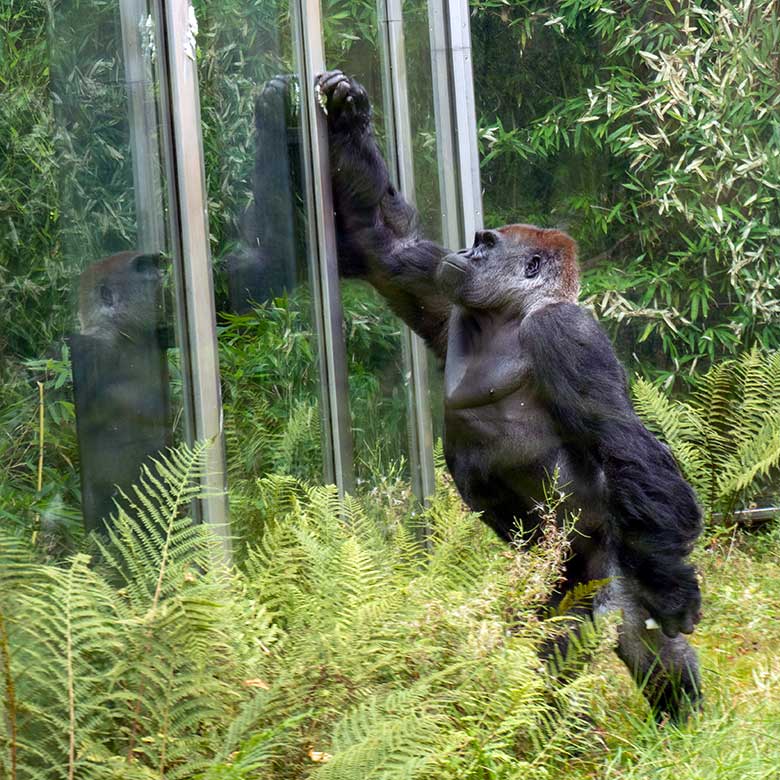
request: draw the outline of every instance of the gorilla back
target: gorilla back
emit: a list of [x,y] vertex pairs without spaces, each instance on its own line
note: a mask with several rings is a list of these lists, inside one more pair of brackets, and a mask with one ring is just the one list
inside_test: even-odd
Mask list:
[[610,579],[594,600],[593,610],[621,609],[623,616],[618,651],[656,709],[678,718],[700,697],[696,654],[680,634],[691,632],[699,618],[700,596],[696,572],[686,560],[701,529],[700,508],[666,447],[644,428],[630,404],[625,376],[607,336],[590,314],[576,304],[579,288],[575,242],[564,233],[523,224],[477,232],[473,246],[453,254],[420,236],[416,214],[391,184],[372,132],[368,99],[361,86],[337,71],[321,75],[318,85],[326,99],[341,273],[364,278],[383,294],[394,311],[425,340],[445,366],[445,457],[464,500],[505,540],[535,538],[538,509],[553,474],[568,497],[564,507],[579,516],[559,601],[567,587],[596,579]]

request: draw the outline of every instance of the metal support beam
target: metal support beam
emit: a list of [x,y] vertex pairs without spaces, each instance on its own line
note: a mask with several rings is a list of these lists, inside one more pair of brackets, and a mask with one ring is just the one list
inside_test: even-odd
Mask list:
[[[409,109],[402,9],[402,0],[377,0],[379,36],[382,65],[385,123],[390,173],[395,185],[409,202],[414,203],[415,195],[412,136]],[[426,346],[423,341],[403,324],[401,330],[404,370],[406,377],[411,481],[414,492],[420,501],[425,501],[435,490],[433,454],[433,440]]]
[[469,245],[476,230],[483,226],[482,206],[472,65],[468,0],[428,0],[435,111],[444,242],[452,249]]
[[181,354],[186,436],[188,441],[210,440],[207,467],[202,483],[204,497],[195,506],[196,518],[211,525],[222,540],[225,557],[229,559],[231,548],[227,516],[223,427],[215,312],[207,210],[196,55],[197,22],[190,0],[156,0],[159,25],[157,52],[160,73],[163,133],[166,155],[174,278],[178,323],[177,336]]
[[329,162],[326,118],[315,100],[313,87],[315,75],[324,70],[324,54],[322,36],[322,24],[319,0],[292,0],[297,66],[300,77],[303,144],[304,181],[312,185],[305,187],[309,250],[313,256],[311,281],[315,312],[315,323],[318,336],[322,387],[321,415],[324,438],[324,457],[327,481],[335,482],[340,495],[354,491],[355,479],[344,329],[339,283],[333,200]]

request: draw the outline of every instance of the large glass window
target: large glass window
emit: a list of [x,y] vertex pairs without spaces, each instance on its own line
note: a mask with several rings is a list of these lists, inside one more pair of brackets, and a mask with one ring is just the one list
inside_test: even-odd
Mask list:
[[[408,385],[410,378],[402,344],[402,325],[387,307],[379,294],[364,282],[353,280],[342,280],[341,291],[346,328],[350,405],[355,453],[355,467],[358,486],[369,489],[379,481],[402,479],[408,485],[410,459],[416,456],[410,452],[410,430]],[[325,22],[324,37],[326,61],[329,68],[338,68],[361,81],[369,94],[373,108],[374,125],[380,145],[386,156],[388,150],[386,88],[382,65],[379,20],[376,4],[353,5],[340,3],[326,3],[323,10]]]
[[[325,257],[321,227],[330,217],[321,204],[313,148],[324,150],[326,138],[314,139],[302,60],[310,55],[310,16],[294,23],[302,4],[279,1],[164,3],[141,0],[71,0],[57,4],[32,3],[26,12],[38,27],[34,45],[47,64],[37,90],[2,105],[18,130],[4,149],[4,230],[1,237],[4,300],[2,339],[2,511],[12,518],[30,510],[41,528],[66,536],[101,527],[147,460],[178,441],[213,436],[223,421],[232,498],[240,503],[256,493],[256,478],[275,472],[372,491],[381,483],[405,499],[430,490],[432,469],[430,416],[441,404],[429,398],[424,351],[369,285],[354,280],[323,289],[324,273],[336,261]],[[418,206],[425,235],[443,240],[448,219],[442,206],[442,148],[437,137],[436,80],[433,74],[428,2],[324,5],[321,30],[328,68],[339,67],[364,82],[374,107],[377,136],[398,184]],[[223,407],[216,393],[213,357],[210,284],[201,273],[212,260]],[[208,485],[220,487],[222,464],[218,458],[210,464]],[[201,133],[207,192],[200,193]],[[334,427],[345,421],[346,434],[335,443]],[[203,235],[207,207],[209,236]],[[189,69],[197,67],[197,87]]]
[[311,279],[313,256],[307,237],[308,218],[302,155],[303,133],[301,95],[289,3],[285,2],[239,3],[231,2],[199,2],[194,5],[199,24],[199,55],[198,66],[212,252],[214,267],[227,452],[232,496],[251,491],[255,478],[270,473],[284,473],[314,481],[323,480],[319,363],[314,321]]
[[157,18],[145,2],[110,3],[86,1],[56,5],[50,18],[39,7],[41,32],[49,25],[51,49],[44,48],[45,36],[35,41],[40,55],[50,62],[50,102],[31,104],[35,125],[16,128],[18,135],[7,150],[7,165],[29,166],[30,192],[18,181],[25,208],[11,200],[4,216],[2,254],[4,295],[2,357],[2,474],[0,478],[2,513],[12,520],[33,511],[40,531],[56,539],[79,533],[81,516],[88,530],[101,528],[125,489],[137,481],[141,464],[180,438],[182,414],[181,371],[171,307],[171,256],[167,234],[157,81]]

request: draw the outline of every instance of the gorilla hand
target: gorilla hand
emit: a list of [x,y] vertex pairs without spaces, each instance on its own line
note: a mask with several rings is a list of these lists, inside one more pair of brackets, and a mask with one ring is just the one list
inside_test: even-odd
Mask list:
[[298,124],[297,120],[300,99],[297,75],[289,74],[278,74],[266,81],[255,103],[256,122],[258,116],[272,116],[278,121],[285,121],[288,126],[294,127]]
[[331,132],[351,132],[357,130],[364,130],[370,125],[371,111],[370,103],[365,89],[356,81],[347,77],[340,69],[319,74],[314,84],[324,99],[323,109],[325,110]]
[[651,590],[640,585],[639,600],[657,622],[665,635],[672,638],[680,633],[691,634],[701,617],[701,596],[697,577],[693,566],[683,563],[676,572],[673,585],[657,590]]

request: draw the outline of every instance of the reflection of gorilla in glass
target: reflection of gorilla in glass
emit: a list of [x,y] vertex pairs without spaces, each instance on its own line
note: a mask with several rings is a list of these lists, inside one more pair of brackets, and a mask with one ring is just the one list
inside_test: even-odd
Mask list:
[[298,267],[304,235],[299,204],[301,171],[297,82],[294,76],[279,74],[265,83],[255,102],[254,113],[254,134],[255,156],[252,177],[252,202],[240,217],[240,246],[227,257],[227,275],[231,310],[238,313],[248,312],[254,303],[260,303],[294,289],[298,281]]
[[87,268],[80,277],[79,312],[81,332],[70,337],[81,473],[83,514],[87,530],[103,529],[122,491],[137,482],[141,465],[170,444],[169,386],[166,354],[167,336],[163,314],[163,288],[159,255],[134,252],[122,252],[98,261]]
[[686,699],[697,701],[699,682],[696,655],[680,633],[690,633],[699,619],[700,597],[695,570],[685,561],[701,529],[700,513],[692,490],[683,479],[667,448],[645,429],[630,405],[624,373],[605,334],[591,316],[576,304],[579,287],[575,242],[562,232],[520,224],[477,232],[473,247],[453,254],[419,236],[416,214],[391,185],[372,132],[368,100],[362,87],[337,71],[323,75],[317,83],[326,101],[341,273],[367,279],[443,361],[445,377],[445,457],[461,495],[504,540],[519,534],[532,541],[538,530],[537,509],[551,475],[558,473],[559,484],[569,496],[564,508],[579,514],[562,592],[580,582],[611,578],[594,600],[595,612],[616,608],[624,612],[618,651],[657,709],[679,717]]

